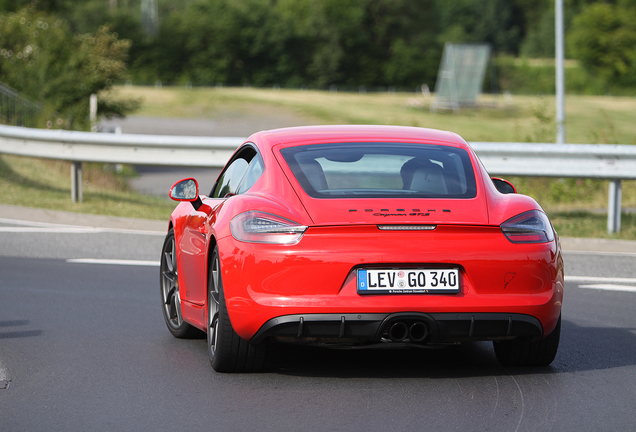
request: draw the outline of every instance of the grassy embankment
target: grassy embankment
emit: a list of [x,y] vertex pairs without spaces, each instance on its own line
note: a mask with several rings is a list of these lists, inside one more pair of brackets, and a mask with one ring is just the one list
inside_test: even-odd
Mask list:
[[[484,103],[492,105],[478,110],[465,109],[458,114],[430,112],[428,108],[432,99],[413,93],[354,93],[242,88],[197,88],[193,89],[128,87],[119,89],[123,94],[143,98],[144,102],[138,115],[209,118],[213,119],[231,112],[236,116],[253,115],[264,110],[306,119],[306,124],[393,124],[435,128],[455,131],[469,141],[526,141],[545,142],[553,141],[554,97],[514,96],[511,100],[484,98]],[[0,202],[18,205],[36,205],[51,209],[157,219],[166,218],[174,204],[166,199],[138,195],[127,188],[125,175],[116,175],[100,164],[87,164],[84,176],[84,204],[70,203],[70,168],[66,162],[46,161],[3,155],[0,162]],[[607,182],[579,179],[542,179],[512,178],[519,191],[535,197],[546,209],[560,234],[566,236],[606,237],[606,216],[601,212],[607,207]],[[569,96],[566,105],[568,142],[636,144],[636,98]],[[622,233],[617,238],[636,239],[636,215],[624,213]],[[636,207],[636,183],[623,182],[623,207]]]

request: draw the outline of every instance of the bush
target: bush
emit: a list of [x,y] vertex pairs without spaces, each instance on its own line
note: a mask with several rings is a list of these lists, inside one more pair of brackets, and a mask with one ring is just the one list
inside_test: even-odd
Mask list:
[[[0,75],[5,83],[20,91],[25,97],[43,104],[46,116],[54,116],[62,120],[61,125],[73,129],[89,129],[88,108],[90,94],[107,93],[115,82],[126,77],[126,60],[130,42],[118,39],[108,26],[103,26],[94,34],[74,35],[66,21],[29,8],[25,8],[15,13],[0,14],[0,39],[2,43],[0,54]],[[118,101],[111,97],[103,97],[100,106],[100,114],[104,116],[123,115],[138,106],[139,102],[130,100]]]
[[[495,61],[499,84],[501,91],[509,91],[516,94],[541,95],[555,93],[555,79],[556,75],[554,59],[538,59],[516,58],[508,56],[499,56]],[[575,94],[596,95],[610,93],[616,95],[622,95],[631,96],[636,94],[636,85],[630,86],[615,83],[609,84],[601,77],[587,70],[574,60],[567,60],[565,66],[565,77],[566,93]]]
[[636,84],[636,52],[634,48],[636,44],[636,13],[616,5],[604,3],[594,3],[586,7],[573,21],[573,26],[568,38],[569,45],[572,55],[580,61],[584,68],[600,78],[606,83],[616,82],[631,85]]

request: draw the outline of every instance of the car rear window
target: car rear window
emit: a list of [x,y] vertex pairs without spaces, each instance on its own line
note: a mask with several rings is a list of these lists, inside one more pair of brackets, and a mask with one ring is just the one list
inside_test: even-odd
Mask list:
[[333,144],[307,145],[282,148],[281,153],[301,186],[308,195],[317,198],[425,197],[434,198],[473,198],[477,195],[475,177],[469,155],[464,149],[446,146],[392,143],[337,143]]

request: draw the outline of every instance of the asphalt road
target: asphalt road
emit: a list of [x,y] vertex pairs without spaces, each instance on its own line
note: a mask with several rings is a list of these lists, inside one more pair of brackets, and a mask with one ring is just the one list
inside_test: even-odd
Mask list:
[[340,351],[280,345],[273,348],[266,371],[255,374],[218,374],[209,367],[204,339],[176,340],[166,330],[160,310],[158,256],[163,238],[161,224],[78,217],[62,226],[68,215],[51,212],[34,214],[30,223],[26,209],[18,221],[9,217],[21,209],[0,209],[0,431],[159,431],[176,430],[245,431],[450,431],[612,431],[633,430],[636,419],[636,246],[632,243],[566,241],[570,251],[565,254],[567,280],[560,351],[553,365],[545,368],[505,368],[497,365],[490,343],[467,344],[438,350],[388,350]]

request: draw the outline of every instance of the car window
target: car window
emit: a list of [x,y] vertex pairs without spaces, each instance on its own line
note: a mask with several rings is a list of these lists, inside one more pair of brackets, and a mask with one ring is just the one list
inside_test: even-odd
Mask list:
[[261,157],[258,153],[250,162],[249,167],[243,180],[239,188],[238,193],[240,194],[245,192],[251,188],[255,182],[259,179],[261,175],[264,171],[264,165]]
[[245,149],[240,152],[221,174],[211,194],[212,198],[223,198],[227,196],[243,193],[249,189],[258,179],[264,170],[263,162],[261,157],[252,146],[245,146]]
[[474,173],[468,153],[463,149],[449,146],[390,143],[356,143],[352,144],[326,144],[288,147],[281,150],[282,155],[302,187],[310,196],[320,198],[359,197],[424,197],[471,198],[476,196],[476,185]]

